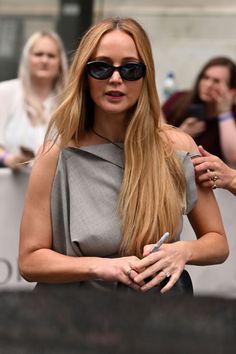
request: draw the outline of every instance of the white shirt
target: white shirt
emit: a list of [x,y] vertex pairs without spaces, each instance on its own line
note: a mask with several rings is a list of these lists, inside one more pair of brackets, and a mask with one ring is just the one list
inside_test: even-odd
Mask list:
[[[14,153],[20,151],[20,145],[31,150],[36,153],[43,142],[45,133],[47,128],[47,123],[39,124],[35,126],[33,125],[28,117],[24,107],[23,94],[21,83],[19,79],[5,81],[0,83],[0,144],[7,152]],[[44,102],[44,112],[49,121],[55,102],[55,98],[51,94]]]

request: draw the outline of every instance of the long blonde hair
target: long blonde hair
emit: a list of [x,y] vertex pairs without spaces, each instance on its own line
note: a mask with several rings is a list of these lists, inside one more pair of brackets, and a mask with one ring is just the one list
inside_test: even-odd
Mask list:
[[58,34],[52,31],[39,31],[32,34],[28,39],[23,48],[19,66],[18,71],[18,76],[21,82],[23,90],[23,95],[24,103],[27,114],[33,125],[36,125],[42,123],[46,123],[49,117],[45,117],[43,107],[41,102],[35,93],[33,88],[32,81],[29,68],[29,54],[31,50],[34,45],[40,38],[47,37],[51,39],[55,42],[58,49],[59,54],[60,64],[59,71],[54,83],[53,91],[55,104],[59,102],[60,96],[64,87],[66,80],[68,72],[68,65],[63,43]]
[[52,117],[46,138],[50,136],[52,131],[56,132],[54,142],[60,139],[61,148],[66,146],[72,138],[79,146],[79,137],[92,127],[93,120],[87,118],[92,116],[93,106],[87,87],[86,70],[86,64],[91,58],[102,36],[106,33],[118,28],[120,30],[125,32],[133,38],[141,61],[146,65],[146,73],[140,95],[136,104],[131,113],[124,143],[125,161],[124,175],[118,202],[118,209],[121,217],[122,231],[121,253],[127,255],[135,254],[141,258],[144,245],[156,242],[164,232],[170,231],[170,241],[175,236],[179,226],[180,218],[185,202],[185,178],[179,162],[176,157],[160,120],[160,105],[156,89],[154,64],[150,42],[144,30],[133,18],[108,18],[90,28],[81,41],[72,63],[67,87],[62,103]]

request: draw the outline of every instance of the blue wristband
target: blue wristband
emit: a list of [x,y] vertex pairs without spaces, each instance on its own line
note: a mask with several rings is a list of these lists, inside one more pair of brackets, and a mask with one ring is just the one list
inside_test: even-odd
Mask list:
[[4,163],[7,156],[8,155],[7,152],[2,152],[4,153],[0,154],[0,167],[5,167],[5,164]]
[[233,112],[231,112],[227,113],[221,114],[217,117],[219,122],[226,121],[226,120],[230,120],[234,119],[234,117],[232,113]]

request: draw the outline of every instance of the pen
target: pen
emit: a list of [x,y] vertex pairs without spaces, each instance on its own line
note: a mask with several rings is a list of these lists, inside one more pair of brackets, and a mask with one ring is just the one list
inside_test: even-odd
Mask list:
[[158,250],[160,247],[169,236],[169,232],[165,232],[167,233],[164,233],[162,237],[158,240],[152,249],[150,253],[154,253],[154,252],[158,251]]

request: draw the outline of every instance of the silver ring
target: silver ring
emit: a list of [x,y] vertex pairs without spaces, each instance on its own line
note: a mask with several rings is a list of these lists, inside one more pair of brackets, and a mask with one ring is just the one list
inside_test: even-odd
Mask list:
[[168,272],[165,272],[163,269],[163,272],[166,278],[168,278],[172,275]]
[[130,276],[132,269],[131,267],[129,270],[125,272],[126,275],[130,277]]

